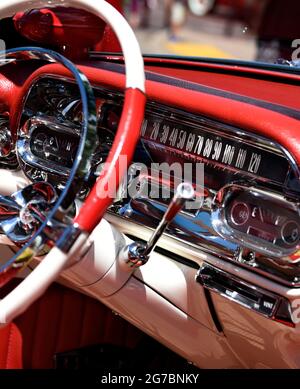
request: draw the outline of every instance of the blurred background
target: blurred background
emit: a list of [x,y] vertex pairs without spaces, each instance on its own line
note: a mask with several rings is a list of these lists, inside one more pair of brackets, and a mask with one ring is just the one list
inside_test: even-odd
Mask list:
[[[133,28],[138,38],[144,54],[164,54],[195,57],[202,57],[266,62],[300,67],[300,0],[107,0],[113,5],[123,12]],[[19,13],[13,17],[0,20],[0,38],[5,41],[7,48],[29,45],[43,45],[54,49],[73,59],[84,57],[89,51],[108,52],[120,51],[120,47],[112,33],[107,31],[107,26],[93,15],[70,8],[57,7],[53,9],[32,10],[25,13]]]
[[190,56],[195,56],[270,62],[290,61],[295,50],[300,44],[294,41],[300,38],[300,0],[123,0],[123,8],[126,16],[137,34],[144,53],[168,54]]

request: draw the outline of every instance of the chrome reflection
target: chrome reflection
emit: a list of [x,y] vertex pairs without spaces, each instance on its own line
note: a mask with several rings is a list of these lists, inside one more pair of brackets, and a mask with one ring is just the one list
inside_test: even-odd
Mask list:
[[125,248],[125,254],[123,259],[127,265],[131,268],[137,268],[147,263],[158,242],[161,237],[173,220],[179,213],[183,208],[186,202],[195,198],[195,192],[192,184],[188,183],[181,183],[176,189],[173,197],[170,202],[168,207],[159,224],[147,243],[148,244],[144,244],[140,242],[136,242],[131,244]]
[[40,182],[29,186],[15,193],[11,196],[0,196],[0,227],[2,230],[11,241],[17,245],[25,243],[32,237],[39,226],[47,219],[47,215],[57,199],[57,195],[55,189],[49,184],[45,182]]
[[74,138],[76,135],[76,145],[79,143],[80,133],[77,128],[66,126],[52,118],[32,117],[26,121],[26,122],[19,130],[17,144],[17,152],[22,162],[31,167],[33,167],[45,172],[58,175],[64,178],[69,177],[70,169],[61,163],[61,164],[48,160],[46,161],[34,154],[32,150],[31,140],[36,130],[40,128],[46,128],[49,134],[50,132],[54,135],[58,133],[66,137]]
[[[12,61],[21,61],[34,60],[52,62],[56,62],[62,65],[70,71],[77,83],[80,93],[82,104],[82,111],[83,115],[81,136],[73,166],[63,190],[55,202],[48,203],[50,209],[45,213],[34,212],[34,219],[40,218],[38,226],[29,240],[10,260],[0,267],[0,273],[6,274],[10,272],[14,273],[15,265],[21,260],[22,263],[37,254],[44,242],[44,238],[43,234],[47,228],[49,231],[54,230],[59,226],[59,235],[63,236],[64,231],[69,228],[72,223],[65,220],[61,215],[66,214],[68,209],[73,202],[82,185],[87,179],[90,168],[90,159],[97,145],[96,106],[93,91],[88,80],[85,75],[80,72],[73,63],[58,53],[42,48],[25,47],[10,50],[0,53],[0,58],[4,58],[9,63]],[[3,212],[2,228],[10,234],[12,238],[20,239],[21,234],[13,226],[17,228],[19,221],[13,222],[13,218],[20,217],[20,212],[19,205],[16,199],[19,194],[14,199],[13,196],[10,202],[8,199],[3,199],[3,205],[7,200],[8,210],[11,214],[11,223],[5,224],[4,218],[9,216]],[[59,243],[64,247],[64,242],[62,238]],[[3,283],[3,277],[0,281],[0,287]],[[31,212],[34,204],[30,204]],[[27,216],[27,208],[24,215]],[[31,218],[33,214],[29,213]],[[20,198],[25,194],[23,193]]]
[[279,194],[265,191],[254,187],[235,184],[230,184],[220,190],[216,195],[213,204],[211,217],[213,227],[220,236],[229,241],[267,256],[275,258],[284,259],[289,262],[295,263],[300,261],[300,257],[296,255],[300,248],[300,221],[298,204],[289,201]]

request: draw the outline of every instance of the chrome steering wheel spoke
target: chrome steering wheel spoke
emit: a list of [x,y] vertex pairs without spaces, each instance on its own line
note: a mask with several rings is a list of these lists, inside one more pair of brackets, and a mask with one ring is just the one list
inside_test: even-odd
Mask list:
[[3,232],[14,244],[18,245],[26,243],[32,237],[39,226],[44,223],[50,210],[57,199],[57,195],[55,189],[48,183],[44,182],[40,182],[28,186],[10,196],[0,196],[0,227]]

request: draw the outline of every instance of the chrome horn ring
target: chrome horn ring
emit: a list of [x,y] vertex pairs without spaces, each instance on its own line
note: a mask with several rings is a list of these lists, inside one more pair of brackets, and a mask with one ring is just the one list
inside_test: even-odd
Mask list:
[[[45,199],[37,190],[29,196],[23,197],[34,189],[34,184],[14,194],[10,197],[4,196],[0,197],[0,226],[8,238],[18,245],[23,244],[22,248],[8,261],[0,266],[0,284],[2,275],[8,272],[11,268],[20,267],[20,257],[23,267],[27,265],[39,251],[44,244],[50,241],[61,249],[66,252],[70,249],[80,233],[75,225],[65,218],[66,212],[75,199],[76,195],[87,178],[90,170],[90,157],[93,153],[97,144],[97,131],[96,104],[92,88],[86,76],[78,70],[73,63],[58,53],[42,48],[27,47],[15,49],[0,53],[0,65],[4,66],[15,61],[30,60],[39,60],[58,63],[69,69],[76,81],[81,95],[83,118],[81,136],[73,166],[63,191],[58,197],[52,187],[53,195]],[[44,184],[44,190],[51,191],[49,184]],[[8,215],[9,211],[13,214]]]

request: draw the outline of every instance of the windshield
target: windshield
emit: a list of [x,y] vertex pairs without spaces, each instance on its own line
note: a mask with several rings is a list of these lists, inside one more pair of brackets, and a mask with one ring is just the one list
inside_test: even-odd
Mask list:
[[124,0],[123,4],[125,15],[136,32],[144,54],[157,54],[225,59],[233,59],[247,61],[255,61],[292,66],[297,66],[300,59],[300,0]]

